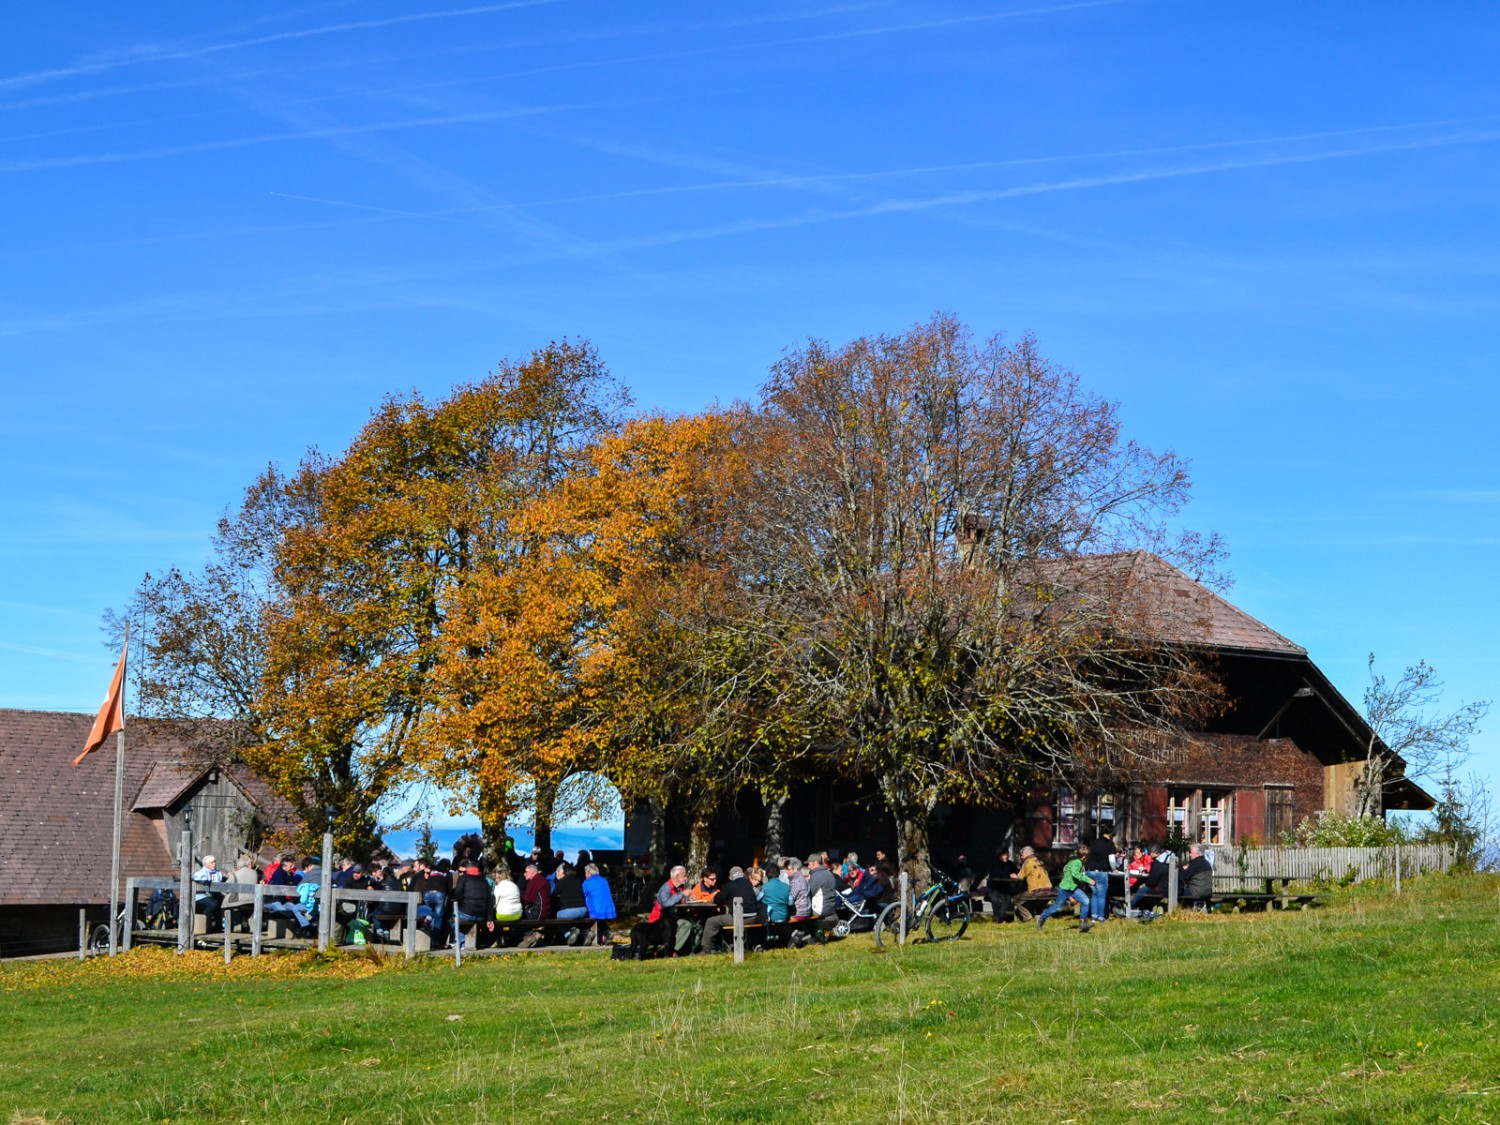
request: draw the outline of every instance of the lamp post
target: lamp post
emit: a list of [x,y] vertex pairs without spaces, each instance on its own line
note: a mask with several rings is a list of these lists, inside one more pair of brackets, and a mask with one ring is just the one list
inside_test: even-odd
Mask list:
[[192,827],[192,806],[190,802],[183,809],[183,829],[180,846],[179,898],[178,907],[178,950],[181,954],[191,948],[195,902],[191,880],[193,872]]

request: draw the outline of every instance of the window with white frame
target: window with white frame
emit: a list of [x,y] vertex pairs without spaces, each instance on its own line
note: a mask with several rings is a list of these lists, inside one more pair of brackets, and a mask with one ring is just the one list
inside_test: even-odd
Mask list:
[[1192,805],[1195,790],[1171,790],[1168,795],[1167,816],[1167,832],[1185,838],[1190,837],[1189,827],[1191,823]]
[[1075,795],[1072,789],[1060,789],[1056,796],[1053,847],[1075,845],[1078,840],[1078,819]]
[[1169,832],[1175,830],[1187,839],[1209,845],[1228,845],[1232,839],[1232,793],[1226,789],[1173,788],[1168,791],[1167,826]]
[[1200,831],[1199,838],[1201,843],[1209,845],[1227,845],[1231,837],[1231,825],[1230,821],[1231,805],[1230,793],[1225,790],[1202,790],[1201,795],[1199,822]]

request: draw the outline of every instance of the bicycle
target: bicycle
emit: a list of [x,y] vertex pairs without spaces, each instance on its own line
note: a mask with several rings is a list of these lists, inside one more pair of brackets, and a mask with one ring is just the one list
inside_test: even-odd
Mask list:
[[[912,900],[906,936],[925,930],[928,943],[954,941],[961,937],[966,930],[972,915],[972,905],[968,893],[947,877],[938,873],[926,891]],[[902,944],[899,930],[901,904],[899,900],[886,906],[875,922],[874,935],[876,948],[884,948],[886,938],[890,936],[894,944]]]

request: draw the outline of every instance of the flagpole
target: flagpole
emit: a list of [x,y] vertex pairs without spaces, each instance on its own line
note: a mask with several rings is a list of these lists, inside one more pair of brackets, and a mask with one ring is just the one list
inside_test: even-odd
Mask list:
[[[109,910],[109,956],[116,956],[119,946],[119,927],[117,923],[121,858],[124,753],[125,749],[125,687],[122,680],[120,694],[120,709],[121,727],[117,734],[113,812],[113,821]],[[124,650],[128,655],[129,625],[128,619],[125,626]]]

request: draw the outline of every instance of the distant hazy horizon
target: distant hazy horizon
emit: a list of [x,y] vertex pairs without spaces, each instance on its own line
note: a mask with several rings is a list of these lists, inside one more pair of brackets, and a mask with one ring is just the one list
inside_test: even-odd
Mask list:
[[[619,850],[623,845],[623,825],[604,825],[596,827],[571,825],[554,827],[552,837],[554,849],[561,848],[571,860],[578,850]],[[454,845],[461,836],[480,831],[480,825],[475,822],[470,824],[458,824],[432,828],[432,836],[437,846],[439,857],[451,856]],[[387,846],[396,857],[409,858],[416,856],[421,829],[401,829],[384,833],[383,838]],[[527,826],[513,826],[508,828],[518,852],[528,852],[534,844],[534,833]]]

